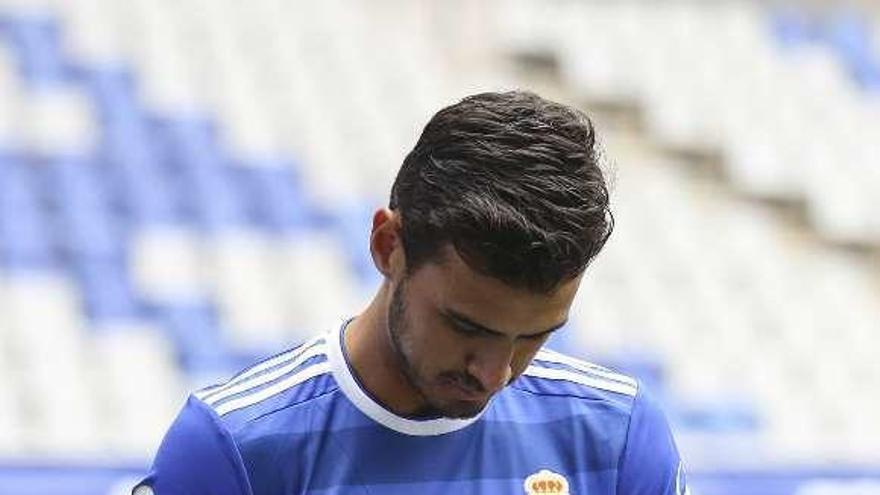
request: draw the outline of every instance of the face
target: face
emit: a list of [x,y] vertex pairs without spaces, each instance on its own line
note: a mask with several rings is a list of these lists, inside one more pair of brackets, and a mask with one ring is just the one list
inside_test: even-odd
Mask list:
[[564,323],[579,283],[579,278],[563,283],[551,294],[538,294],[510,287],[495,279],[478,274],[469,268],[453,250],[449,249],[442,263],[428,263],[395,285],[389,305],[387,321],[390,340],[398,366],[411,387],[420,396],[422,407],[416,415],[461,418],[473,417],[481,411],[492,396],[523,373],[531,360],[553,331]]

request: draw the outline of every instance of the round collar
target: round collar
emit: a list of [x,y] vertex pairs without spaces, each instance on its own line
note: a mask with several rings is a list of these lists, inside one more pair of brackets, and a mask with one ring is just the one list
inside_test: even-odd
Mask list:
[[328,361],[334,378],[349,401],[364,414],[381,425],[400,433],[416,436],[429,436],[440,435],[460,430],[477,421],[488,408],[488,404],[478,415],[471,418],[463,419],[443,418],[421,419],[413,419],[400,416],[392,412],[366,392],[353,373],[344,348],[344,336],[346,328],[353,318],[347,320],[336,330],[330,332],[327,337]]

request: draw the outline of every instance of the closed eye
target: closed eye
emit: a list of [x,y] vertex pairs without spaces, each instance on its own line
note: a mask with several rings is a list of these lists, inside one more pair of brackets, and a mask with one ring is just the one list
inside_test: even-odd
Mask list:
[[[450,311],[446,311],[443,315],[446,320],[455,332],[468,337],[510,338],[506,334],[486,328]],[[526,335],[521,335],[516,337],[517,340],[532,341],[539,341],[547,337],[555,331],[563,326],[565,321],[553,327],[538,333]]]
[[451,325],[455,332],[465,336],[472,337],[486,337],[495,336],[495,334],[485,331],[479,328],[469,326],[452,320]]
[[518,339],[530,341],[537,341],[546,338],[554,331],[552,330],[548,332],[537,333],[539,334],[527,335],[519,336]]

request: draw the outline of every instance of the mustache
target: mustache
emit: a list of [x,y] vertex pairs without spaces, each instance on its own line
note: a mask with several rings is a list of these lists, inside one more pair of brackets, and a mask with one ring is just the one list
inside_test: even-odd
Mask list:
[[481,382],[470,374],[466,373],[449,371],[440,374],[441,380],[458,386],[467,390],[481,393],[485,393],[486,391]]

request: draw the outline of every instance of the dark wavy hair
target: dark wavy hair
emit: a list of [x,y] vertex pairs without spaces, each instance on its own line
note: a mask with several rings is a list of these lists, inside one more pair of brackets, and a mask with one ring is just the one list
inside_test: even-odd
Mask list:
[[439,111],[427,124],[413,150],[407,155],[392,187],[389,207],[401,214],[402,240],[409,275],[429,261],[442,262],[443,248],[450,244],[471,269],[517,288],[546,293],[583,272],[605,244],[613,229],[608,189],[600,167],[594,125],[583,112],[542,98],[530,92],[478,93]]

